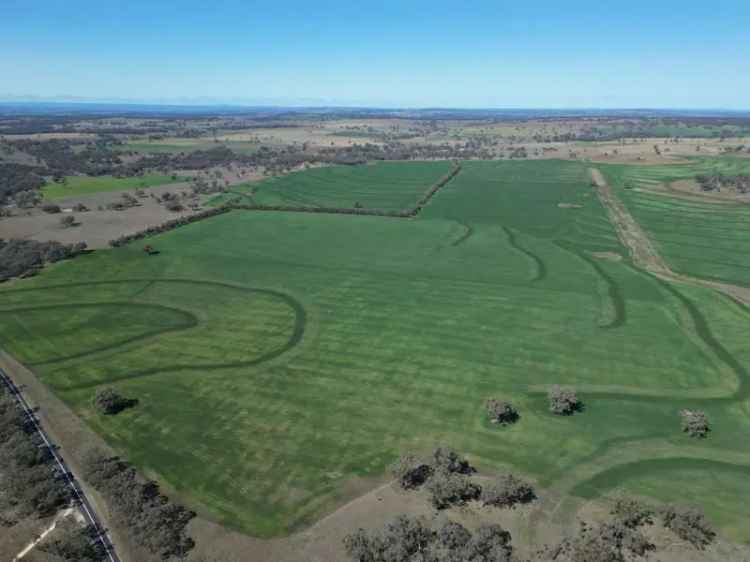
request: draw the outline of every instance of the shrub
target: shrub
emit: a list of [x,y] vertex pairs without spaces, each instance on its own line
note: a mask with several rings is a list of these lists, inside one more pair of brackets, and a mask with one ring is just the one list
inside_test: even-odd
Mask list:
[[506,474],[499,477],[492,485],[483,488],[481,495],[481,499],[484,504],[499,507],[506,507],[510,508],[514,507],[518,504],[524,504],[533,501],[536,497],[533,487],[530,483],[511,474]]
[[138,400],[123,397],[112,388],[102,388],[97,391],[94,399],[94,403],[98,411],[105,415],[115,415],[126,409],[133,407],[138,404]]
[[661,516],[665,527],[682,539],[687,541],[697,548],[702,549],[713,541],[716,535],[711,525],[706,519],[702,511],[696,508],[683,507],[677,506],[668,506],[661,510]]
[[429,465],[421,461],[412,455],[403,455],[391,467],[391,471],[394,477],[397,481],[402,489],[414,489],[420,486],[432,475],[433,471]]
[[173,212],[179,212],[183,210],[184,208],[182,204],[179,201],[175,200],[170,200],[165,203],[165,208],[170,211]]
[[66,215],[62,217],[61,217],[59,223],[60,221],[60,225],[64,228],[68,228],[73,226],[76,224],[75,217],[76,216],[70,215]]
[[705,412],[701,411],[684,409],[680,413],[682,420],[682,431],[688,433],[689,437],[705,438],[710,430],[708,419]]
[[61,209],[59,205],[48,203],[49,204],[45,204],[40,208],[46,213],[53,214],[60,213]]
[[582,410],[582,404],[578,398],[574,389],[561,387],[559,385],[555,385],[548,391],[549,407],[551,412],[557,415],[569,415]]
[[517,410],[508,402],[494,399],[489,399],[486,403],[486,408],[491,422],[496,424],[507,425],[515,423],[519,417]]
[[90,210],[87,206],[82,203],[78,203],[73,206],[73,211],[76,212],[87,212]]

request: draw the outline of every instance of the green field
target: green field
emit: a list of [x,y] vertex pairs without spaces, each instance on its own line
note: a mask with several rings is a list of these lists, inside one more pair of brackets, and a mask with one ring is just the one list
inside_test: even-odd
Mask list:
[[721,280],[750,287],[750,205],[720,204],[702,201],[698,198],[689,199],[670,197],[668,193],[660,193],[653,191],[655,185],[680,179],[693,178],[696,174],[717,172],[727,175],[749,174],[750,170],[750,159],[723,158],[719,159],[698,159],[686,165],[654,166],[601,166],[602,170],[636,219],[652,238],[661,254],[675,271],[698,277]]
[[[146,257],[138,244],[87,255],[0,290],[0,345],[22,360],[118,450],[213,518],[255,536],[280,536],[309,523],[350,496],[355,478],[380,478],[398,454],[446,444],[468,454],[483,472],[513,469],[536,479],[542,489],[583,499],[605,495],[618,486],[657,499],[672,499],[678,482],[690,482],[690,502],[704,503],[709,515],[732,539],[749,542],[747,489],[740,484],[750,465],[747,326],[750,312],[709,289],[669,284],[636,270],[627,260],[598,259],[591,252],[626,254],[593,191],[585,165],[573,161],[467,162],[415,220],[360,216],[234,211],[152,238],[160,255]],[[449,168],[401,164],[399,183],[382,163],[365,169],[392,179],[379,191],[376,179],[329,189],[342,171],[359,174],[360,168],[326,168],[268,183],[273,196],[293,190],[308,205],[345,205],[371,196],[365,206],[409,204]],[[561,419],[547,412],[544,387],[553,383],[575,384],[587,406],[583,414]],[[141,400],[138,407],[107,419],[92,412],[92,396],[103,383]],[[716,429],[708,440],[694,441],[680,432],[678,410],[684,407],[705,408]],[[499,428],[487,423],[482,403],[490,397],[511,399],[522,415],[514,427]],[[702,461],[710,461],[713,478],[690,477]]]
[[150,187],[185,181],[185,178],[172,179],[172,176],[154,174],[134,177],[118,178],[111,176],[66,176],[66,183],[49,183],[41,189],[45,199],[50,200],[61,199],[104,192],[119,191]]
[[247,141],[224,141],[216,142],[210,138],[200,137],[202,138],[168,138],[160,140],[147,141],[147,140],[132,141],[118,146],[117,149],[123,152],[135,152],[141,154],[171,154],[188,153],[200,150],[203,151],[210,150],[222,146],[231,149],[234,153],[246,155],[254,153],[258,150],[259,144]]
[[379,162],[372,164],[352,166],[330,166],[268,179],[258,183],[251,183],[234,187],[231,192],[217,197],[212,204],[231,201],[252,204],[316,207],[337,207],[352,208],[357,203],[366,209],[374,209],[396,211],[411,207],[442,177],[448,174],[452,167],[451,162]]

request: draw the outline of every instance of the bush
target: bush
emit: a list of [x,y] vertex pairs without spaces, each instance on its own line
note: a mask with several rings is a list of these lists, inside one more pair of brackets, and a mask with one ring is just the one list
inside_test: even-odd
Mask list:
[[421,461],[412,455],[403,455],[391,467],[391,472],[393,476],[397,481],[402,489],[415,489],[422,485],[432,475],[433,471],[429,465]]
[[61,217],[59,223],[60,221],[60,225],[64,228],[69,228],[75,225],[76,224],[75,217],[76,216],[70,215],[66,215],[62,217]]
[[178,201],[174,200],[168,200],[165,204],[165,208],[168,210],[172,212],[179,212],[183,210],[184,210],[184,208],[182,204]]
[[90,210],[87,206],[82,203],[78,203],[73,206],[73,211],[76,212],[87,212]]
[[44,204],[41,208],[45,213],[54,214],[60,213],[61,209],[59,205],[53,204],[51,204],[47,203],[49,204]]
[[549,389],[548,395],[550,411],[557,415],[569,415],[582,410],[582,404],[578,398],[573,388],[565,388],[555,385]]
[[536,497],[534,490],[531,484],[522,479],[518,478],[511,474],[507,474],[499,477],[494,484],[483,488],[481,495],[481,499],[484,504],[499,507],[506,507],[510,508],[514,507],[518,504],[524,504],[533,501]]
[[667,506],[661,512],[661,516],[665,527],[682,539],[687,541],[697,548],[702,549],[713,541],[716,535],[711,525],[706,519],[702,511],[696,508],[673,506]]
[[684,409],[680,413],[682,420],[682,431],[688,433],[689,437],[705,438],[710,430],[708,419],[705,412],[701,411]]
[[126,409],[134,407],[138,404],[138,400],[123,397],[112,388],[101,388],[95,393],[94,403],[98,411],[105,415],[115,415]]
[[509,402],[493,399],[489,399],[486,403],[487,412],[492,423],[503,425],[507,425],[515,423],[519,418],[518,412]]

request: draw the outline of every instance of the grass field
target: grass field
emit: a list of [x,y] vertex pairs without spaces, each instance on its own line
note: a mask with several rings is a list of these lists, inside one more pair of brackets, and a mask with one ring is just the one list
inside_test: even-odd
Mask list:
[[433,184],[450,172],[452,166],[448,161],[435,162],[378,162],[373,164],[353,166],[335,166],[319,168],[268,179],[261,182],[233,187],[231,192],[214,199],[213,204],[229,201],[244,203],[314,207],[339,207],[352,208],[357,203],[366,209],[399,210],[413,206]]
[[136,177],[118,178],[111,176],[67,176],[65,184],[55,183],[48,184],[42,188],[43,197],[48,200],[53,200],[105,192],[128,190],[139,188],[144,188],[184,181],[185,177],[173,179],[168,175],[145,175]]
[[[111,444],[211,517],[254,536],[278,536],[300,528],[379,477],[398,454],[446,444],[467,453],[484,472],[514,469],[537,480],[543,489],[584,499],[606,495],[619,486],[655,499],[672,499],[679,482],[690,482],[690,502],[705,502],[709,515],[735,540],[750,541],[743,477],[750,466],[747,325],[750,312],[706,288],[670,285],[633,268],[627,260],[598,259],[593,253],[626,254],[591,188],[586,166],[577,162],[541,161],[533,162],[467,162],[415,220],[316,214],[233,211],[153,238],[160,255],[146,257],[138,245],[90,254],[0,290],[0,344],[25,362]],[[373,195],[368,204],[402,206],[446,171],[448,164],[408,175],[402,191],[374,190],[385,169],[371,166],[375,178],[357,196]],[[350,204],[348,182],[326,191],[339,169],[315,170],[297,190],[316,204]],[[553,383],[575,384],[587,407],[583,414],[561,419],[547,412],[544,388]],[[141,400],[139,406],[114,417],[100,417],[91,410],[92,396],[103,383]],[[695,442],[680,432],[678,410],[696,406],[706,410],[716,429],[709,439]],[[514,427],[498,428],[487,422],[482,404],[489,397],[509,398],[520,409],[521,419]],[[711,460],[711,477],[695,474],[697,463]],[[268,184],[298,186],[303,175]]]
[[698,159],[687,165],[653,166],[601,166],[602,170],[636,219],[647,231],[663,256],[675,271],[699,277],[721,280],[750,287],[750,226],[750,205],[714,204],[697,199],[687,200],[648,190],[650,186],[685,178],[692,178],[698,173],[720,172],[726,175],[750,174],[750,160],[731,158]]

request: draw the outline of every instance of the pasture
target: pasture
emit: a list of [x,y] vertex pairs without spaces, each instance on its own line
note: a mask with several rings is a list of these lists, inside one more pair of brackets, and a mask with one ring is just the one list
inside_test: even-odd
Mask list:
[[[564,161],[471,162],[433,198],[416,220],[318,214],[234,211],[151,238],[160,255],[146,257],[138,244],[88,255],[0,289],[0,344],[26,364],[114,447],[208,517],[257,537],[288,535],[385,477],[385,468],[400,454],[446,444],[468,454],[484,473],[513,470],[534,478],[544,493],[539,504],[547,516],[566,520],[583,500],[607,495],[620,488],[655,499],[671,499],[677,482],[690,483],[690,502],[704,504],[709,516],[734,540],[749,542],[747,492],[743,477],[750,464],[745,438],[750,430],[748,370],[750,354],[745,335],[750,312],[706,288],[668,284],[633,268],[592,188],[585,164]],[[315,170],[264,183],[254,195],[296,204],[398,208],[414,202],[450,165],[415,163]],[[586,406],[584,413],[563,419],[548,413],[544,390],[553,383],[575,385]],[[102,384],[140,400],[138,407],[106,419],[93,412],[92,397]],[[706,410],[716,430],[708,440],[692,440],[680,432],[678,411],[687,406]],[[483,404],[489,397],[510,399],[520,411],[520,422],[502,429],[487,422]],[[711,473],[696,472],[697,465],[711,461]],[[556,511],[554,497],[567,498]]]
[[121,178],[110,176],[69,176],[65,178],[65,183],[49,183],[42,188],[42,194],[46,200],[52,200],[89,195],[96,193],[129,190],[140,188],[145,188],[185,181],[185,178],[175,177],[167,175],[150,174],[149,175]]

